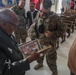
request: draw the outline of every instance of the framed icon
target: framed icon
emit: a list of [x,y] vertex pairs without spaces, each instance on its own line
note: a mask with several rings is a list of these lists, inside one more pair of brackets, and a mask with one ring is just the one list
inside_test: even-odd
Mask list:
[[0,0],[0,8],[13,6],[13,5],[17,4],[19,0]]

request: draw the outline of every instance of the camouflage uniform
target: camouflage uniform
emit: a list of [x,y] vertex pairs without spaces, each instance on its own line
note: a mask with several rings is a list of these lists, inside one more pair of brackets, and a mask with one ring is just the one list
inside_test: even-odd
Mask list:
[[[50,11],[46,18],[40,18],[38,14],[35,21],[36,25],[35,26],[31,26],[29,30],[28,31],[28,36],[29,36],[33,39],[37,38],[40,39],[41,44],[46,46],[51,45],[52,45],[53,48],[46,54],[46,60],[49,67],[52,72],[53,72],[57,71],[57,67],[56,63],[57,57],[56,47],[55,44],[57,40],[60,36],[60,34],[62,34],[64,30],[63,28],[65,27],[62,25],[61,26],[61,21],[59,17],[53,12]],[[43,34],[39,33],[39,27],[42,23],[44,25],[44,30],[42,29],[43,30],[40,30],[45,32],[47,30],[51,31],[52,33],[53,31],[53,35],[49,38],[48,38]],[[44,63],[43,62],[44,57],[42,57],[38,60],[36,61],[40,64]]]
[[20,38],[22,41],[22,43],[26,41],[27,34],[26,29],[26,20],[25,13],[25,9],[22,9],[20,8],[16,5],[11,8],[16,14],[17,14],[19,22],[18,24],[17,31],[15,33],[17,42],[20,43]]

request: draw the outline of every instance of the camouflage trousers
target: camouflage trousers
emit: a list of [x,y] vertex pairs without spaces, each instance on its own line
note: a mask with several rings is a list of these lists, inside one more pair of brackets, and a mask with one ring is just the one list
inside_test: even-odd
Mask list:
[[26,42],[27,33],[26,29],[18,29],[15,33],[16,40],[20,45],[20,39],[22,43]]
[[[48,66],[52,72],[57,71],[57,64],[56,66],[57,54],[56,49],[53,42],[53,44],[50,43],[50,46],[51,44],[53,48],[46,54],[46,61]],[[39,64],[43,64],[44,56],[43,56],[37,60],[38,65]]]

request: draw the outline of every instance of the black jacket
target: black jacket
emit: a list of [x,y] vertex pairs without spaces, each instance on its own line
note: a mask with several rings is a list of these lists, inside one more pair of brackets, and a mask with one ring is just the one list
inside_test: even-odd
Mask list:
[[29,64],[29,63],[28,59],[23,59],[22,53],[20,51],[16,44],[15,40],[14,40],[12,36],[11,38],[8,34],[7,36],[7,33],[0,28],[0,75],[24,75],[24,72],[30,69]]
[[[29,21],[29,22],[30,27],[33,22],[32,21],[31,11],[28,11],[27,13],[27,17]],[[35,18],[37,14],[38,10],[34,10],[33,14],[33,18]]]

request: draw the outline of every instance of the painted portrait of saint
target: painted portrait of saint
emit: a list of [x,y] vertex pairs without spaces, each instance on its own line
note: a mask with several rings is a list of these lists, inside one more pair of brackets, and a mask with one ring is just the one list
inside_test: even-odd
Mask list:
[[10,6],[14,5],[18,3],[18,0],[0,0],[0,7],[6,6]]

